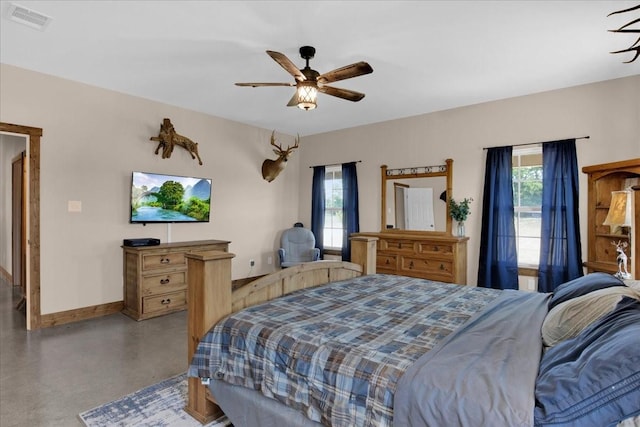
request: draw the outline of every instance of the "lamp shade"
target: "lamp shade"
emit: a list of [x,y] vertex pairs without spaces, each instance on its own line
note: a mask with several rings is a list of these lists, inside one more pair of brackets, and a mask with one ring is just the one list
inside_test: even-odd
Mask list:
[[603,225],[623,227],[631,227],[632,223],[632,192],[629,190],[622,190],[620,191],[613,191],[612,194],[611,201],[608,213]]
[[306,82],[298,82],[297,93],[297,106],[302,109],[307,110],[315,109],[317,105],[316,103],[317,95],[317,87],[311,82]]

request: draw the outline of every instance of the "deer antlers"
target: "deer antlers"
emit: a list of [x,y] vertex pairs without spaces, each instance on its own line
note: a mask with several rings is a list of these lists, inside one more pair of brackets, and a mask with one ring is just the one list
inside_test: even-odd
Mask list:
[[628,245],[628,244],[625,240],[625,242],[619,240],[618,242],[612,241],[611,244],[615,246],[616,246],[617,249],[623,249],[627,247]]
[[286,150],[283,150],[281,145],[275,143],[275,129],[272,133],[270,140],[270,144],[277,148],[272,151],[279,156],[283,156],[287,157],[291,154],[293,150],[299,147],[299,142],[300,138],[298,134],[296,138],[295,137],[295,142],[294,146],[288,146]]
[[[635,51],[635,56],[631,60],[627,61],[623,61],[623,63],[630,63],[635,61],[640,55],[640,36],[629,48],[612,52],[612,54],[623,53]],[[640,22],[640,17],[622,26],[616,30],[609,30],[610,32],[623,33],[640,33],[640,29],[626,28],[632,25]],[[629,12],[635,10],[640,9],[640,5],[638,5],[633,7],[626,9],[613,12],[608,15],[609,16],[616,14],[621,13]]]

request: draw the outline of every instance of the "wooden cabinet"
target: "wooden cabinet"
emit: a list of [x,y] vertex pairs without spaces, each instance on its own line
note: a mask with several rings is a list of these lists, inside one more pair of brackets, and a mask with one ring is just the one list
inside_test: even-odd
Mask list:
[[636,279],[640,274],[640,234],[638,230],[640,223],[638,217],[640,213],[640,188],[634,188],[635,226],[631,228],[631,235],[621,234],[613,234],[609,226],[603,224],[608,212],[612,191],[622,190],[631,183],[639,184],[633,180],[640,178],[640,158],[630,160],[583,167],[582,171],[588,175],[588,210],[587,214],[588,240],[588,255],[584,265],[589,273],[599,271],[613,274],[618,271],[616,259],[617,255],[613,241],[627,241],[630,245],[625,252],[629,256],[628,267],[629,271]]
[[449,283],[466,284],[467,258],[467,237],[461,237],[441,235],[428,236],[423,233],[404,232],[400,233],[387,232],[379,233],[359,233],[355,236],[369,236],[378,238],[377,246],[376,265],[376,273],[391,274],[422,278]]
[[228,252],[229,241],[213,240],[204,240],[161,244],[156,246],[133,247],[123,246],[124,276],[124,313],[136,320],[142,320],[186,309],[187,305],[187,261],[185,254],[190,253],[214,250]]

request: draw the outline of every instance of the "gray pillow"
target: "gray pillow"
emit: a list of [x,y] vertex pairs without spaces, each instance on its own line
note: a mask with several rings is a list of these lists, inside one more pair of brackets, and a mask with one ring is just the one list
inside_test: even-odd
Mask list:
[[550,347],[566,339],[577,336],[585,328],[614,309],[624,296],[640,299],[640,293],[631,288],[624,286],[616,286],[593,291],[585,295],[568,300],[557,305],[549,311],[542,325],[542,336],[544,345]]
[[558,286],[553,292],[553,297],[549,300],[548,309],[550,310],[559,304],[566,301],[586,294],[593,291],[600,289],[617,286],[625,286],[621,280],[610,274],[602,272],[595,272],[564,283]]

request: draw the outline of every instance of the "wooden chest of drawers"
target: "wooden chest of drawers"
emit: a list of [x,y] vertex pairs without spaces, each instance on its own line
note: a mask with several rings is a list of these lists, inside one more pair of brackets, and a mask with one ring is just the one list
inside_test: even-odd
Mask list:
[[229,241],[213,240],[204,240],[161,244],[156,246],[136,247],[123,246],[124,276],[124,313],[136,320],[142,320],[186,309],[187,305],[187,264],[185,253],[215,250],[228,252]]
[[392,274],[422,278],[449,283],[466,284],[467,280],[466,274],[467,266],[467,237],[462,237],[439,235],[430,236],[419,233],[401,232],[403,233],[384,232],[380,233],[360,233],[356,235],[377,237],[376,272],[386,274]]

